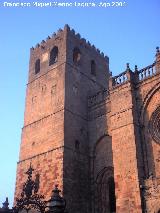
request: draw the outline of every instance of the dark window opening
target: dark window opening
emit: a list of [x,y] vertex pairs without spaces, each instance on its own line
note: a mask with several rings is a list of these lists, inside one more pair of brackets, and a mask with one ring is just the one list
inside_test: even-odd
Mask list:
[[49,66],[52,65],[57,62],[58,58],[58,48],[56,45],[51,51],[50,53]]
[[79,49],[80,48],[75,47],[77,48],[74,48],[73,53],[73,61],[75,64],[79,63],[79,62],[81,58],[81,53]]
[[96,64],[94,60],[92,60],[91,63],[91,74],[95,76],[96,76]]
[[35,74],[39,73],[40,71],[40,59],[37,59],[35,63]]
[[114,178],[112,177],[110,177],[108,181],[109,191],[109,200],[110,212],[113,213],[111,212],[116,212],[116,202],[115,191],[115,187]]
[[77,139],[75,142],[75,149],[78,150],[79,150],[80,146],[80,143]]

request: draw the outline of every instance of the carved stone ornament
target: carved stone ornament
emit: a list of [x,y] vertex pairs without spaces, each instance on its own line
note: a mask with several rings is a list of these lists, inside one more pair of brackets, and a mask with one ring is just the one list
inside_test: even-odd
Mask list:
[[152,137],[156,143],[160,144],[160,105],[152,114],[149,124],[149,131]]

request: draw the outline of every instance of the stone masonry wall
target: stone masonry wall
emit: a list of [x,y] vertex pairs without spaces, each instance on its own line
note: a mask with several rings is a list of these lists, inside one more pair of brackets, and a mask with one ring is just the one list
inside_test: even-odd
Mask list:
[[55,185],[58,184],[59,188],[63,190],[63,183],[62,179],[63,175],[63,152],[64,148],[63,147],[59,147],[59,148],[43,153],[29,159],[18,162],[17,167],[17,175],[15,193],[15,198],[19,198],[22,191],[23,185],[25,183],[27,176],[25,174],[29,167],[31,162],[31,164],[34,169],[33,175],[33,179],[34,179],[36,174],[40,174],[40,188],[38,192],[38,193],[43,195],[45,196],[45,200],[49,200],[51,196],[52,191]]
[[[17,167],[17,172],[15,196],[16,197],[20,195],[25,178],[25,173],[31,163],[36,173],[40,173],[40,192],[45,195],[46,200],[50,197],[54,184],[59,184],[59,188],[63,190],[63,158],[64,136],[64,107],[65,65],[66,53],[65,55],[66,39],[66,31],[59,30],[57,34],[47,38],[47,40],[43,41],[34,48],[31,49],[29,72],[29,78],[26,93],[26,100],[24,122],[24,126],[22,130],[22,135],[19,161]],[[54,46],[58,46],[58,60],[53,65],[49,66],[49,58],[50,52]],[[37,59],[40,59],[40,70],[36,75],[35,71],[35,64]]]
[[142,212],[141,203],[139,183],[138,172],[136,144],[136,139],[133,115],[133,110],[132,94],[131,90],[132,88],[129,82],[128,83],[120,86],[113,89],[110,94],[111,104],[111,120],[112,142],[113,156],[114,172],[116,191],[116,203],[117,207],[116,209],[118,213],[125,212],[134,212],[138,213]]

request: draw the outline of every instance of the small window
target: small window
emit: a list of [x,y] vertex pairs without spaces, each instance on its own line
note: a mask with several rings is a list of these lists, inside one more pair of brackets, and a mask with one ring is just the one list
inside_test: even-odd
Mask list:
[[55,95],[56,91],[56,85],[53,85],[51,89],[51,94],[54,95]]
[[40,71],[40,59],[37,59],[35,63],[35,74],[39,73]]
[[96,76],[96,64],[94,60],[91,60],[91,74],[95,76]]
[[58,47],[57,46],[53,47],[53,48],[50,53],[49,66],[52,65],[57,62],[58,58]]
[[75,64],[79,63],[79,62],[81,58],[81,53],[79,49],[80,48],[75,47],[77,48],[74,48],[73,53],[73,61]]

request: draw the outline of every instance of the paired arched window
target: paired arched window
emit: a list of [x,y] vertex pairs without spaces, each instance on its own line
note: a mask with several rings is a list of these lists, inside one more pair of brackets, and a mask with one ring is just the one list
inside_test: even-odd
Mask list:
[[49,66],[52,65],[57,62],[58,58],[58,47],[57,46],[53,47],[53,48],[50,53]]
[[96,76],[96,64],[94,60],[91,60],[91,74],[95,76]]
[[39,73],[40,71],[40,59],[37,59],[35,63],[35,74]]
[[74,64],[80,63],[79,62],[81,57],[81,53],[79,49],[80,48],[75,47],[73,51],[73,60]]

